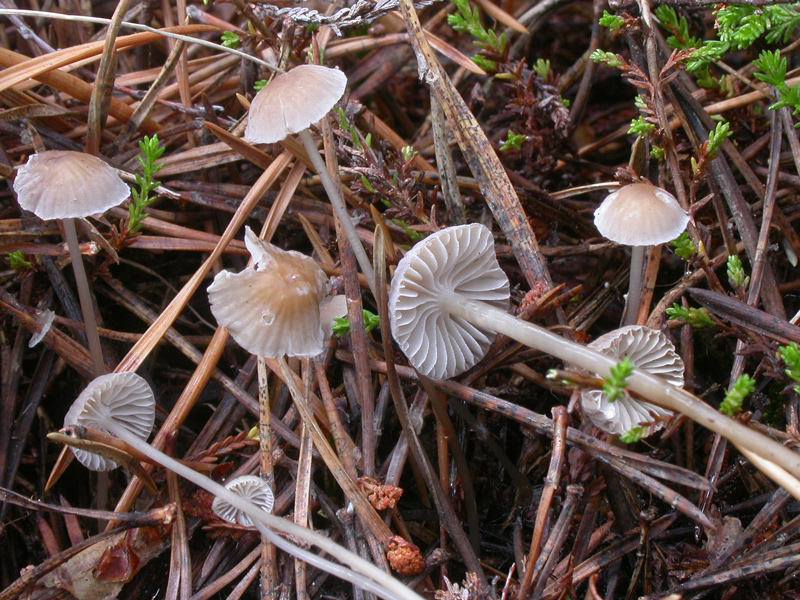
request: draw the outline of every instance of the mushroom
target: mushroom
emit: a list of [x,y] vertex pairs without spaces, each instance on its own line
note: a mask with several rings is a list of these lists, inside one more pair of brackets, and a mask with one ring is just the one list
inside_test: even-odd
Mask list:
[[[617,363],[615,359],[553,333],[539,326],[516,318],[498,306],[472,298],[471,285],[482,278],[482,271],[490,271],[497,277],[496,259],[486,257],[485,243],[477,244],[474,237],[492,240],[491,232],[480,224],[450,227],[421,241],[401,260],[391,284],[389,307],[392,333],[413,366],[428,377],[452,378],[482,358],[474,355],[469,361],[459,359],[457,352],[465,352],[466,348],[486,348],[489,344],[449,339],[453,331],[466,330],[467,323],[484,336],[491,331],[501,333],[521,343],[605,378]],[[800,456],[773,440],[723,415],[691,394],[640,368],[635,368],[628,379],[629,389],[663,408],[682,413],[701,425],[724,436],[734,444],[776,464],[800,480]],[[470,265],[477,261],[484,265],[477,273]],[[438,368],[444,362],[447,368]]]
[[[645,326],[631,325],[612,331],[601,336],[587,346],[617,360],[628,358],[633,366],[660,377],[672,385],[679,387],[684,384],[684,364],[671,342],[663,333]],[[663,418],[673,416],[673,412],[651,403],[637,399],[626,393],[612,402],[608,401],[606,394],[602,390],[594,389],[581,391],[581,402],[584,414],[594,425],[607,432],[617,435],[621,435],[643,423],[656,422],[649,426],[647,435],[654,433],[663,426]]]
[[[251,514],[235,507],[217,495],[212,504],[212,508],[217,515],[224,520],[246,526],[253,526],[272,543],[286,552],[322,570],[389,600],[399,600],[410,597],[407,593],[399,594],[395,585],[386,585],[390,583],[399,583],[388,574],[379,570],[366,561],[357,557],[373,570],[381,575],[378,581],[344,566],[321,557],[275,534],[260,520],[251,518]],[[274,501],[274,496],[267,483],[258,476],[246,475],[235,478],[224,485],[227,490],[247,501],[266,513],[271,513]],[[344,562],[353,557],[341,555],[342,549],[336,543],[322,536],[328,542],[325,546],[318,544],[322,549]],[[405,588],[411,594],[418,598],[413,592]]]
[[370,287],[374,294],[374,275],[372,265],[359,238],[338,188],[331,177],[308,129],[313,124],[324,118],[344,94],[347,78],[341,71],[318,65],[300,65],[283,74],[276,76],[256,94],[250,106],[250,113],[244,135],[246,140],[256,143],[276,143],[295,133],[299,136],[328,196]]
[[123,202],[130,194],[130,190],[113,168],[97,157],[82,152],[51,150],[32,155],[18,171],[13,185],[21,207],[32,212],[43,220],[58,219],[62,220],[76,282],[95,374],[100,376],[106,371],[89,286],[80,251],[74,219],[103,212]]
[[413,247],[400,262],[395,273],[389,297],[391,328],[396,341],[414,366],[423,374],[434,379],[450,378],[469,369],[483,358],[495,336],[494,330],[475,326],[463,317],[452,316],[441,309],[441,301],[454,293],[478,301],[482,301],[505,312],[509,304],[509,288],[507,276],[500,268],[495,255],[493,237],[487,228],[479,224],[448,227],[433,234]]
[[645,247],[665,243],[678,237],[688,224],[689,216],[673,195],[663,189],[651,184],[637,183],[624,186],[608,195],[594,213],[596,229],[606,238],[617,243],[631,246],[631,265],[624,325],[635,324],[642,291],[642,273]]
[[223,271],[219,272],[208,289],[211,310],[219,325],[227,328],[239,345],[253,354],[270,357],[288,356],[311,357],[323,351],[325,338],[320,316],[320,306],[329,291],[328,278],[312,258],[295,251],[283,250],[259,238],[246,226],[245,242],[255,264],[238,273]]
[[[123,372],[111,374],[94,379],[75,401],[67,414],[65,425],[85,424],[115,435],[154,462],[170,470],[211,493],[231,507],[247,515],[253,523],[259,523],[317,546],[368,578],[387,593],[382,596],[391,600],[422,600],[419,596],[390,575],[321,534],[271,514],[264,509],[272,492],[261,491],[257,495],[262,500],[258,507],[254,501],[226,488],[146,443],[138,433],[146,428],[149,435],[148,421],[152,425],[149,415],[154,413],[154,397],[147,383],[135,373]],[[296,555],[298,548],[289,543],[286,549]],[[141,413],[145,416],[135,416],[131,422],[131,415]],[[236,517],[238,522],[243,522],[244,517]]]

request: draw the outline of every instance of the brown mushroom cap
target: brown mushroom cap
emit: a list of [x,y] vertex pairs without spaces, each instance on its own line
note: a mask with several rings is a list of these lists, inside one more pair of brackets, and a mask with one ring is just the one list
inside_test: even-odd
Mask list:
[[97,157],[80,152],[72,151],[50,150],[30,156],[26,164],[19,169],[14,182],[14,187],[21,207],[34,213],[43,220],[71,218],[80,218],[103,212],[122,203],[130,194],[130,190],[113,168]]
[[645,246],[665,243],[678,237],[686,228],[689,218],[674,196],[661,188],[648,184],[638,183],[624,186],[609,195],[594,213],[595,225],[600,233],[609,240],[625,245],[636,246]]
[[393,336],[413,366],[426,376],[436,379],[446,379],[468,370],[483,358],[495,336],[494,332],[477,327],[460,317],[453,316],[440,308],[439,299],[448,294],[456,293],[473,300],[480,300],[502,309],[507,309],[509,300],[509,286],[507,277],[497,263],[491,231],[481,224],[470,224],[443,229],[418,242],[400,262],[393,278],[388,302]]
[[[77,425],[90,427],[114,434],[108,429],[107,422],[113,421],[140,439],[146,439],[150,434],[154,424],[155,414],[155,399],[151,388],[143,378],[132,372],[118,372],[101,376],[93,379],[73,403],[64,418],[64,426]],[[111,460],[81,449],[72,448],[76,458],[87,468],[97,471],[106,471],[114,469],[117,464]]]
[[285,73],[277,76],[256,94],[251,104],[248,121],[244,135],[246,140],[256,143],[274,143],[302,130],[319,121],[330,111],[342,96],[348,80],[342,71],[318,65],[300,65]]
[[254,354],[270,357],[289,356],[311,357],[319,354],[324,349],[324,335],[320,318],[320,305],[328,291],[328,278],[310,257],[295,251],[285,251],[258,238],[248,227],[244,238],[255,264],[238,273],[223,271],[218,273],[208,290],[211,309],[219,325],[226,327],[240,346]]
[[[662,378],[674,386],[681,387],[684,382],[684,363],[669,340],[662,332],[640,325],[631,325],[609,332],[590,343],[589,347],[601,353],[621,360],[628,357],[632,365]],[[581,393],[581,402],[584,414],[593,424],[607,432],[621,435],[644,422],[660,421],[649,428],[648,436],[662,427],[660,419],[675,414],[668,410],[625,394],[612,402],[608,402],[604,393],[600,390],[587,390]]]

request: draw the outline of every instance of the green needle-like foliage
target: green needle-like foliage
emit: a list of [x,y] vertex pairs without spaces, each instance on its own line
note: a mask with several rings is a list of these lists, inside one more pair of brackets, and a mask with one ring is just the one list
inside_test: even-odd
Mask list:
[[715,325],[715,322],[705,308],[696,308],[684,307],[674,302],[672,307],[666,309],[666,314],[672,319],[677,319],[685,322],[695,328],[701,328]]
[[[800,350],[795,342],[791,342],[789,345],[779,347],[778,356],[786,366],[785,372],[788,377],[799,384],[800,384]],[[795,385],[794,386],[794,391],[800,394],[800,385]]]
[[744,398],[748,395],[755,389],[756,381],[746,374],[739,376],[733,386],[728,390],[724,399],[720,405],[719,411],[731,417],[741,409]]
[[610,369],[610,375],[604,378],[604,383],[602,389],[606,396],[607,402],[613,402],[624,394],[624,390],[629,384],[627,378],[634,372],[634,367],[627,356],[625,358]]
[[132,187],[131,192],[132,201],[129,205],[129,213],[128,228],[131,233],[135,233],[141,229],[143,220],[149,215],[143,210],[157,198],[150,195],[153,190],[160,185],[160,181],[154,179],[154,174],[163,167],[163,163],[156,163],[166,149],[160,145],[157,135],[151,137],[145,136],[139,143],[141,154],[137,157],[143,172],[135,175],[138,188]]
[[[350,328],[350,323],[348,318],[344,317],[338,317],[333,319],[332,332],[337,336],[342,336],[349,332]],[[368,333],[379,326],[379,316],[363,308],[363,315],[365,327],[365,331]]]

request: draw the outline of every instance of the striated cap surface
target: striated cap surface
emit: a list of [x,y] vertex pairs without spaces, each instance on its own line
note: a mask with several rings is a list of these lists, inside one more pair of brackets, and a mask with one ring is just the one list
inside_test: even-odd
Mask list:
[[[631,325],[606,333],[588,345],[599,352],[620,360],[628,357],[634,366],[662,378],[668,383],[680,387],[684,382],[684,364],[673,345],[665,335],[659,331],[641,325]],[[581,402],[584,414],[593,424],[607,432],[620,435],[643,423],[658,422],[650,426],[648,436],[662,427],[661,419],[672,416],[673,412],[655,405],[624,394],[613,402],[608,402],[605,394],[600,390],[586,390],[581,393]]]
[[[100,376],[91,381],[74,402],[66,414],[64,420],[64,426],[78,425],[95,428],[111,434],[106,423],[112,420],[137,437],[146,440],[153,428],[155,416],[155,399],[151,388],[143,378],[132,372],[119,372]],[[117,464],[111,460],[78,448],[71,449],[80,462],[89,469],[97,471],[107,471],[116,468]]]
[[51,150],[30,156],[26,164],[18,170],[14,184],[20,206],[44,220],[71,218],[81,218],[100,213],[120,204],[130,195],[130,190],[113,168],[99,158],[82,152]]
[[682,233],[688,224],[689,216],[681,207],[676,198],[661,188],[648,184],[639,183],[623,186],[608,196],[594,213],[596,229],[606,238],[617,243],[632,246],[645,246],[665,243],[674,239]]
[[470,224],[445,228],[417,243],[400,262],[393,278],[389,298],[389,311],[393,336],[412,365],[425,375],[435,379],[451,378],[469,369],[483,358],[495,336],[493,332],[476,327],[460,317],[454,317],[440,308],[439,299],[449,294],[457,293],[470,299],[482,301],[507,310],[510,295],[508,279],[497,262],[492,234],[484,225]]
[[274,143],[302,130],[319,121],[332,109],[344,93],[347,81],[346,75],[339,70],[317,65],[300,65],[283,74],[277,76],[258,92],[251,103],[248,121],[244,135],[246,140],[256,143]]

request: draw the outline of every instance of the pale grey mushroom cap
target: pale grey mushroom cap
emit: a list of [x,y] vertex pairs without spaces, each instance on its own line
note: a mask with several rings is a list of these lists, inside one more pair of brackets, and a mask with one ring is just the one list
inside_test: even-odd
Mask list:
[[[274,503],[274,494],[266,482],[258,476],[250,475],[244,475],[236,478],[225,484],[225,488],[255,505],[269,514],[272,510]],[[221,519],[245,526],[253,526],[251,518],[246,514],[219,497],[215,497],[212,503],[212,509]]]
[[[631,364],[647,372],[660,377],[670,384],[680,387],[684,384],[684,364],[673,345],[665,335],[659,331],[640,325],[631,325],[610,332],[596,339],[588,347],[619,360],[629,357]],[[586,390],[581,393],[581,402],[584,414],[594,425],[612,434],[621,435],[642,423],[658,420],[658,423],[650,427],[648,436],[662,427],[661,418],[673,416],[674,412],[624,394],[613,402],[608,402],[604,393],[600,390]]]
[[248,227],[245,234],[245,241],[255,264],[238,273],[223,271],[218,273],[208,290],[211,310],[219,325],[227,328],[238,344],[253,354],[269,357],[289,356],[308,357],[315,356],[323,351],[325,338],[320,318],[320,306],[329,289],[328,278],[313,259],[299,252],[283,250],[258,238]]
[[[64,417],[64,426],[78,425],[92,427],[113,435],[105,425],[110,419],[137,437],[146,440],[152,431],[155,417],[155,399],[151,388],[143,378],[132,372],[119,372],[100,376],[91,381],[74,402]],[[116,468],[116,463],[99,455],[76,448],[71,449],[80,462],[89,469],[97,471],[107,471]]]
[[504,310],[508,308],[510,293],[508,279],[497,262],[491,231],[479,223],[449,227],[431,235],[416,244],[400,262],[392,280],[388,303],[392,334],[411,364],[424,375],[436,379],[451,378],[471,368],[483,358],[495,336],[494,332],[479,328],[459,317],[454,317],[440,308],[440,299],[455,292],[469,299],[486,302]]
[[665,243],[678,237],[685,229],[689,220],[689,216],[680,205],[675,197],[662,188],[648,184],[638,183],[624,186],[610,194],[596,210],[594,223],[599,232],[608,239],[621,244],[633,246],[645,246]]
[[347,79],[342,71],[318,65],[300,65],[283,74],[277,76],[258,92],[251,103],[248,120],[244,135],[246,140],[256,143],[274,143],[285,139],[288,135],[296,133],[321,120],[335,105],[344,93]]
[[80,152],[72,151],[51,150],[32,155],[18,171],[13,184],[21,207],[34,213],[43,220],[71,218],[81,218],[100,213],[120,204],[130,195],[130,190],[113,168],[97,157]]

